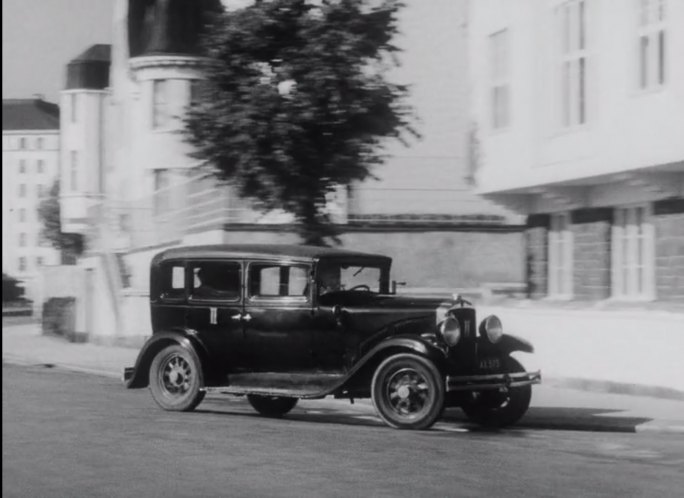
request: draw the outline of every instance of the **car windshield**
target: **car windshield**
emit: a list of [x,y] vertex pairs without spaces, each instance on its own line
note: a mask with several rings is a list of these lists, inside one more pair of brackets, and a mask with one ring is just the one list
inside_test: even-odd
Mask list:
[[354,290],[361,291],[380,292],[381,284],[382,269],[378,266],[367,265],[363,264],[345,264],[330,262],[320,267],[318,274],[318,283],[319,295],[323,295],[331,292],[348,291]]

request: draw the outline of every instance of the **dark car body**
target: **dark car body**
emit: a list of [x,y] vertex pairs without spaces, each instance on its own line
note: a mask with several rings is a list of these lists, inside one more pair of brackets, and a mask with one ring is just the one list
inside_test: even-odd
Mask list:
[[[371,397],[380,365],[391,357],[410,364],[389,380],[402,395],[402,403],[427,403],[428,393],[419,379],[427,376],[442,406],[467,404],[482,391],[506,392],[540,382],[540,374],[505,368],[512,351],[532,352],[532,347],[523,340],[505,334],[492,341],[476,322],[475,310],[463,299],[448,300],[391,294],[390,270],[392,261],[388,256],[328,248],[288,245],[225,245],[185,247],[167,250],[153,257],[150,274],[150,300],[153,336],[144,345],[133,368],[126,368],[123,379],[128,388],[162,386],[152,394],[165,409],[176,409],[162,397],[195,389],[199,393],[214,392],[251,396],[250,400],[320,398],[330,395],[349,398]],[[172,345],[183,358],[155,365],[155,358]],[[458,335],[457,343],[449,344],[440,330],[452,329],[451,340]],[[196,379],[184,376],[196,364]],[[183,409],[193,409],[192,403],[179,405]]]

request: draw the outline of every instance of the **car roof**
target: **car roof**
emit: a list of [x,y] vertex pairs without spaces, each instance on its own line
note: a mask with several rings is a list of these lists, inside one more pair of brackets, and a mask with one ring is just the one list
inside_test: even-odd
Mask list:
[[217,245],[187,246],[168,249],[156,255],[154,259],[157,263],[163,260],[172,259],[233,258],[238,257],[242,258],[267,259],[279,258],[298,259],[317,259],[331,257],[358,257],[392,259],[384,255],[360,252],[334,248],[304,245],[268,244],[223,244]]

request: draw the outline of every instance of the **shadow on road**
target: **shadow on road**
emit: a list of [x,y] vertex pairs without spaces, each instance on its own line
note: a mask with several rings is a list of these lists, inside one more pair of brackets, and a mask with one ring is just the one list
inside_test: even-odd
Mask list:
[[[495,430],[483,428],[469,422],[461,410],[456,408],[447,409],[443,417],[437,425],[437,429],[458,432],[500,433],[516,429],[532,429],[634,433],[639,425],[653,420],[645,417],[631,417],[611,415],[615,410],[596,408],[540,407],[531,407],[523,419],[509,429]],[[385,426],[370,406],[360,406],[345,410],[336,406],[326,407],[322,400],[312,407],[303,402],[283,419],[290,421],[325,424],[357,425],[373,427]],[[227,400],[218,398],[205,401],[195,412],[220,415],[235,415],[260,417],[244,400]]]

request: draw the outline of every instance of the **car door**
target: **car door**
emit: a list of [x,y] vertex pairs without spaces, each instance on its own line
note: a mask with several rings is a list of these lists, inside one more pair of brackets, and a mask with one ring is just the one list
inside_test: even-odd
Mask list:
[[263,372],[303,372],[312,369],[312,338],[311,265],[302,263],[290,263],[251,261],[247,268],[247,288],[243,319],[243,324],[250,356],[253,360],[255,370]]
[[239,260],[220,260],[191,261],[187,262],[188,293],[187,326],[199,332],[202,341],[206,344],[208,350],[215,354],[219,363],[228,371],[241,370],[249,365],[249,359],[246,354],[244,331],[241,322],[243,307],[243,262]]

